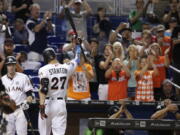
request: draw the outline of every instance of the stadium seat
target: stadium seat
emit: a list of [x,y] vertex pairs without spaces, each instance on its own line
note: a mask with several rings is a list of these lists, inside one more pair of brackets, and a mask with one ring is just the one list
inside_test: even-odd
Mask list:
[[52,48],[58,53],[62,51],[62,47],[64,44],[65,43],[60,43],[56,44],[58,43],[54,43],[50,45],[47,46]]
[[34,95],[36,99],[39,99],[39,92],[38,94],[39,88],[39,84],[36,84],[32,87],[34,88],[33,91]]
[[52,44],[59,43],[61,42],[60,37],[56,36],[48,36],[47,41],[48,39],[48,44]]
[[29,52],[29,46],[28,45],[20,44],[15,44],[15,47],[14,52],[18,53],[22,51],[27,52]]
[[24,73],[27,75],[33,76],[37,76],[38,75],[38,71],[36,70],[24,70]]
[[39,85],[40,81],[39,82],[39,77],[37,76],[30,76],[30,78],[34,85]]

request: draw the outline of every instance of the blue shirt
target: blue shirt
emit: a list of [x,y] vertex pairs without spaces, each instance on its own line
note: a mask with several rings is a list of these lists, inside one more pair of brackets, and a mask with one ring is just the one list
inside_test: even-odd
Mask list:
[[[131,76],[129,80],[128,81],[128,87],[136,87],[137,85],[134,73],[135,71],[136,69],[137,71],[137,60],[133,60],[131,64],[131,67],[130,72]],[[125,60],[124,63],[127,67],[127,64],[128,66],[129,60]]]

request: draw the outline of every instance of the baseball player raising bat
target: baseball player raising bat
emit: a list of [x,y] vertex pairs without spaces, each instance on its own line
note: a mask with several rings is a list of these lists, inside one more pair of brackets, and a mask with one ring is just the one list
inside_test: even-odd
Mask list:
[[81,50],[79,46],[76,46],[76,55],[75,59],[74,59],[68,63],[62,64],[60,64],[56,58],[56,56],[55,52],[52,48],[48,48],[44,50],[43,55],[44,59],[47,64],[43,67],[39,69],[40,87],[39,95],[40,99],[40,104],[39,109],[40,107],[39,122],[39,129],[40,135],[50,135],[52,129],[53,135],[63,135],[65,134],[67,118],[67,113],[66,108],[65,97],[69,79],[75,70],[77,65],[80,61],[80,57]]
[[7,74],[2,77],[2,82],[5,87],[5,92],[9,95],[10,99],[14,100],[16,105],[16,110],[12,113],[5,116],[6,119],[8,123],[7,126],[7,130],[6,135],[15,135],[15,131],[17,135],[27,135],[27,121],[24,114],[23,109],[22,107],[25,102],[32,102],[32,92],[33,88],[29,79],[26,75],[22,73],[16,72],[16,58],[13,56],[8,56],[5,61],[5,63],[7,67]]
[[68,7],[69,6],[65,7],[65,14],[67,19],[68,19],[71,26],[75,34],[75,38],[78,40],[81,50],[83,56],[86,62],[89,62],[88,59],[87,59],[82,46],[81,43],[82,43],[82,39],[79,37],[78,36],[78,35],[74,22]]

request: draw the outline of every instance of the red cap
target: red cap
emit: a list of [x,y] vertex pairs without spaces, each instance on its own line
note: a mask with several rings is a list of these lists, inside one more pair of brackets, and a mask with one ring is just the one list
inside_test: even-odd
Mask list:
[[68,31],[68,36],[77,34],[72,30],[74,29],[72,29]]

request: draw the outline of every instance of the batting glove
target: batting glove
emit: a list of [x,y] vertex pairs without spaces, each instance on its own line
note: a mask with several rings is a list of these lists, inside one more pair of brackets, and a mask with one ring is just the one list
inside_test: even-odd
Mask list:
[[29,109],[29,105],[26,101],[21,104],[21,108],[24,110],[28,110]]

